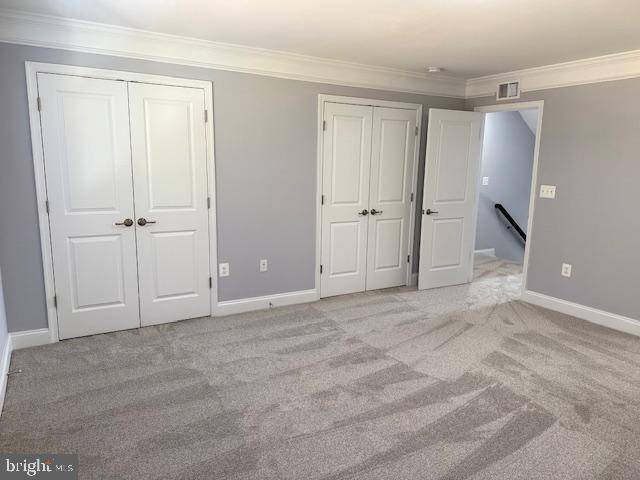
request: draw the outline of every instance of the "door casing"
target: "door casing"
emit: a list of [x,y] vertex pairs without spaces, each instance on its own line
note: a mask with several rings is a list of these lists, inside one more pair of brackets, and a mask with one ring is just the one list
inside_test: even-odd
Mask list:
[[55,284],[53,268],[52,251],[49,232],[49,218],[47,210],[47,193],[42,138],[38,105],[38,94],[37,73],[46,73],[103,79],[127,81],[203,89],[208,120],[205,124],[207,176],[207,185],[210,208],[208,212],[209,227],[210,269],[212,281],[210,292],[210,300],[211,316],[215,315],[218,302],[217,287],[217,249],[214,138],[213,115],[213,82],[122,71],[90,68],[68,65],[51,64],[35,62],[25,62],[28,105],[31,135],[40,237],[50,343],[58,342],[58,319],[55,304]]
[[418,104],[378,100],[365,98],[319,94],[318,99],[317,140],[317,169],[316,208],[316,266],[315,283],[316,299],[321,299],[321,277],[320,268],[322,257],[322,203],[323,181],[323,132],[324,106],[326,102],[377,107],[398,108],[416,111],[416,125],[418,133],[415,137],[414,156],[412,164],[411,182],[413,197],[410,219],[408,246],[410,256],[410,266],[407,270],[406,285],[412,284],[418,277],[413,275],[413,251],[417,204],[416,198],[418,161],[422,134],[422,105]]
[[[484,113],[514,111],[529,109],[538,109],[538,114],[534,147],[531,187],[529,203],[527,234],[527,239],[525,246],[521,291],[521,297],[525,297],[527,290],[527,275],[531,245],[533,241],[533,227],[535,203],[537,196],[537,183],[539,160],[539,155],[541,139],[544,101],[538,101],[522,102],[475,107],[473,111]],[[479,183],[481,173],[479,171],[477,180]]]

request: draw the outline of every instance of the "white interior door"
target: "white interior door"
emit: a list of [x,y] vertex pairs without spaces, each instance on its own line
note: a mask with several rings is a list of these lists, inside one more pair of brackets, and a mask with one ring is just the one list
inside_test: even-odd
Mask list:
[[133,160],[139,275],[140,312],[142,326],[210,315],[209,286],[209,242],[207,200],[207,182],[204,90],[193,88],[132,83],[129,87],[131,126],[131,144]]
[[429,116],[424,188],[419,279],[419,289],[433,288],[470,282],[472,278],[476,212],[477,208],[477,179],[481,156],[483,121],[483,113],[460,111],[430,109]]
[[321,297],[324,297],[362,291],[366,289],[366,273],[370,168],[373,107],[365,106],[331,103],[326,102],[324,106],[323,167],[322,249]]
[[41,125],[50,220],[50,229],[57,301],[59,335],[61,339],[139,327],[135,226],[122,224],[125,220],[134,218],[127,95],[127,86],[124,82],[48,74],[38,74],[38,90],[42,102]]
[[366,286],[367,290],[393,287],[406,284],[409,265],[409,241],[411,206],[412,173],[416,140],[416,111],[406,109],[374,107],[369,202],[370,211],[367,256],[367,275]]

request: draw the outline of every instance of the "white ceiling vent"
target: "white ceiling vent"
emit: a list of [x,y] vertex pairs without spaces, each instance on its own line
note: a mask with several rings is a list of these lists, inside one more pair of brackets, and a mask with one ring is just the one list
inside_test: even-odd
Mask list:
[[519,81],[511,81],[513,82],[500,83],[497,87],[497,100],[516,99],[520,97],[520,88]]

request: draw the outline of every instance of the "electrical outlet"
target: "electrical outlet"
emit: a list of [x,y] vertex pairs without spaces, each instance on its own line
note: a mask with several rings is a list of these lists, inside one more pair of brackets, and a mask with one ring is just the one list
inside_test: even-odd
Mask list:
[[540,198],[543,198],[554,199],[556,194],[556,186],[546,185],[541,185],[540,188]]
[[489,177],[487,176],[483,177],[482,178],[482,186],[488,186],[489,184]]
[[567,277],[571,277],[572,270],[572,266],[571,264],[563,263],[562,266],[562,270],[561,272],[562,276]]
[[230,273],[229,263],[220,263],[219,266],[219,277],[227,277],[231,274]]
[[264,272],[268,271],[268,260],[266,259],[261,259],[259,263],[259,268],[260,272]]

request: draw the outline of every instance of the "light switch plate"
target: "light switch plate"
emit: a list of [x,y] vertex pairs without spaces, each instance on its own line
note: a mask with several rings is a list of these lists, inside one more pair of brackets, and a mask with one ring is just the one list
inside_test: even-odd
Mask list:
[[230,273],[229,263],[220,263],[219,266],[219,277],[228,277]]
[[561,272],[562,276],[567,277],[571,277],[572,267],[572,265],[571,264],[563,263],[562,266],[562,270]]
[[261,259],[259,264],[259,268],[260,272],[264,272],[268,271],[268,260],[266,259]]
[[489,177],[487,176],[483,177],[482,178],[482,185],[484,186],[488,186],[489,184]]
[[540,198],[546,198],[553,199],[555,198],[556,190],[556,186],[546,185],[541,185],[540,188]]

